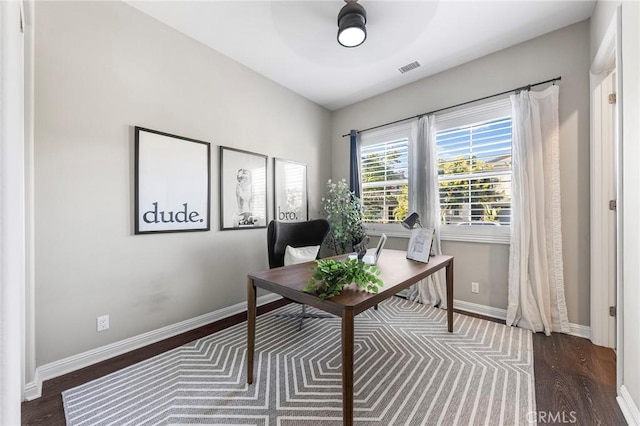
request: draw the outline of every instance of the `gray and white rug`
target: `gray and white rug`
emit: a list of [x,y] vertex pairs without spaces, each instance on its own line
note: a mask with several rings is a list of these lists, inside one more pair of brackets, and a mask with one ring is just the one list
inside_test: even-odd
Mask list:
[[[342,425],[340,318],[306,320],[302,331],[298,331],[297,320],[274,315],[279,313],[300,311],[299,305],[289,305],[257,318],[255,366],[257,370],[253,386],[246,385],[246,322],[62,393],[68,425],[167,425],[171,424]],[[455,314],[454,333],[446,332],[446,311],[392,297],[376,310],[369,310],[355,318],[354,419],[357,425],[503,425],[529,424],[527,413],[535,411],[532,338],[529,331]]]

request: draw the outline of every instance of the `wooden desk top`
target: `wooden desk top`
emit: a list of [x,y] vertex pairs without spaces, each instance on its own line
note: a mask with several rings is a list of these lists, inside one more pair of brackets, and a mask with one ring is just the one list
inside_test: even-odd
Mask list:
[[[406,251],[384,249],[378,259],[377,266],[381,273],[380,277],[384,284],[378,293],[369,293],[354,285],[346,287],[341,294],[332,298],[322,301],[314,295],[302,291],[311,276],[315,266],[315,262],[310,262],[248,274],[248,278],[254,280],[254,285],[281,295],[294,301],[316,307],[322,310],[341,316],[345,310],[353,310],[357,314],[378,304],[402,290],[450,264],[453,260],[452,256],[442,255],[431,257],[428,263],[424,263],[406,259]],[[334,257],[339,260],[345,259],[347,255]]]

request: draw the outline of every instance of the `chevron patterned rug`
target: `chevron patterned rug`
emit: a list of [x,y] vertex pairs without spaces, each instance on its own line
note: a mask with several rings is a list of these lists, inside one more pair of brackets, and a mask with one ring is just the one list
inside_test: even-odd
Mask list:
[[[186,424],[321,425],[342,425],[340,318],[306,320],[302,331],[298,331],[297,320],[275,314],[300,311],[299,305],[288,305],[258,318],[256,340],[256,374],[253,386],[246,385],[246,323],[242,323],[63,393],[64,407],[68,425],[166,425]],[[462,315],[455,314],[454,333],[446,332],[446,311],[393,297],[377,309],[364,312],[355,319],[354,420],[359,425],[529,425],[527,413],[535,411],[532,336],[528,331]]]

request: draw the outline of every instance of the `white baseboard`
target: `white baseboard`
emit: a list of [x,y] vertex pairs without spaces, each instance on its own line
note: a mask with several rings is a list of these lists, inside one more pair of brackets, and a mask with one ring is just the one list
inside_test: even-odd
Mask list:
[[[41,366],[36,368],[33,380],[25,385],[23,399],[29,401],[40,397],[42,393],[42,385],[44,381],[66,374],[148,345],[180,334],[239,313],[246,311],[246,302],[242,302],[232,306],[171,325],[105,346]],[[453,308],[502,320],[506,320],[506,310],[455,299]],[[576,324],[570,324],[571,330],[569,334],[586,338],[590,338],[590,327]],[[277,300],[282,297],[274,294],[268,294],[258,298],[257,302],[260,306]]]
[[488,306],[465,301],[454,299],[454,308],[462,310],[468,312],[486,316],[502,320],[506,320],[507,315],[507,311],[504,309],[492,307]]
[[[243,302],[209,313],[136,336],[60,360],[37,367],[32,382],[26,383],[23,398],[28,401],[41,397],[43,382],[97,363],[148,345],[166,339],[242,312],[247,311],[247,302]],[[281,299],[279,295],[271,293],[257,298],[258,306],[263,305]]]
[[626,420],[630,426],[640,426],[640,411],[636,404],[633,400],[626,387],[622,385],[619,390],[619,394],[616,399]]
[[[502,320],[506,320],[507,312],[505,309],[497,308],[460,300],[454,298],[454,308],[468,312],[482,315]],[[569,335],[590,339],[591,332],[590,331],[590,327],[582,325],[570,323],[570,330]]]
[[580,337],[587,339],[591,339],[591,330],[589,326],[579,325],[580,324],[569,323],[570,328],[570,332],[568,334],[575,336]]

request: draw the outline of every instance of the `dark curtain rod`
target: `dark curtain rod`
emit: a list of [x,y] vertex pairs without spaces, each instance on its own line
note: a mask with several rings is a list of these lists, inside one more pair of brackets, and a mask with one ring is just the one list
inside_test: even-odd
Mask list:
[[[517,93],[523,90],[529,90],[533,87],[549,83],[553,83],[555,86],[555,82],[561,80],[561,76],[544,81],[519,87],[518,88],[487,96],[450,106],[424,113],[414,116],[401,119],[369,128],[357,131],[357,133],[360,133],[376,129],[405,121],[418,118],[450,109],[480,101],[503,95],[508,94],[513,92]],[[342,137],[350,136],[350,134],[344,134]]]

